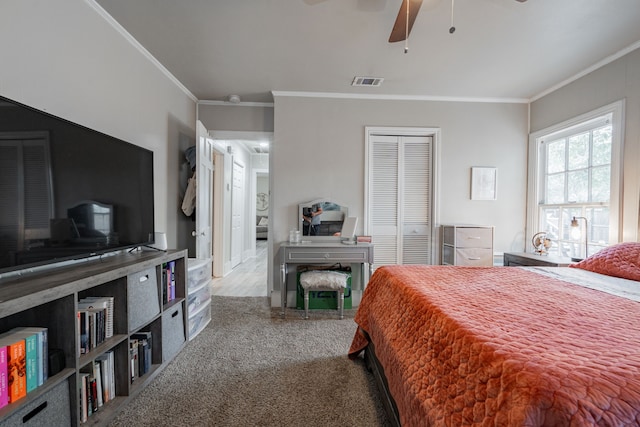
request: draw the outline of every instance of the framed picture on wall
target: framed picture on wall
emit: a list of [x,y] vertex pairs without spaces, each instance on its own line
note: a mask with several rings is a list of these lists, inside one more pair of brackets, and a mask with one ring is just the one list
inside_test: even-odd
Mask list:
[[497,196],[497,168],[493,167],[471,167],[471,200],[496,200]]

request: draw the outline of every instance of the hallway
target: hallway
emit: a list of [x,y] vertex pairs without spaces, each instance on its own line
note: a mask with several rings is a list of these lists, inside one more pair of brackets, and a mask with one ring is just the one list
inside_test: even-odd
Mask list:
[[247,297],[252,297],[267,296],[267,240],[256,240],[256,257],[247,260],[236,267],[233,271],[223,278],[214,278],[212,282],[212,295],[224,296]]

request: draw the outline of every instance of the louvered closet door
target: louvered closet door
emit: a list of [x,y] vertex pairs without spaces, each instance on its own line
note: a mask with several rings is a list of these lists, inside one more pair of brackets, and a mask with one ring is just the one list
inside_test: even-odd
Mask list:
[[387,264],[431,264],[431,236],[432,222],[433,142],[432,137],[414,136],[391,136],[381,135],[370,138],[368,185],[369,190],[367,207],[369,230],[375,245],[375,267]]

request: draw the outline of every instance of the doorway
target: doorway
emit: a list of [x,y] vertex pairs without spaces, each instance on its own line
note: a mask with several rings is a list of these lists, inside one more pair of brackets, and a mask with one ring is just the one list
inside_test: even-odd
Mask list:
[[[272,139],[272,133],[252,132],[210,131],[210,136],[216,140],[217,144],[223,147],[224,167],[216,168],[216,173],[220,174],[219,178],[218,197],[222,206],[216,211],[214,206],[214,241],[216,234],[223,239],[222,248],[224,259],[224,271],[213,276],[229,279],[228,283],[216,281],[214,287],[220,285],[226,288],[224,295],[246,296],[255,294],[255,281],[259,282],[260,289],[267,290],[267,277],[266,268],[262,271],[262,263],[266,267],[269,203],[268,179],[268,149]],[[257,225],[260,216],[265,216],[267,233],[257,234]],[[245,276],[242,280],[232,280],[234,276]]]

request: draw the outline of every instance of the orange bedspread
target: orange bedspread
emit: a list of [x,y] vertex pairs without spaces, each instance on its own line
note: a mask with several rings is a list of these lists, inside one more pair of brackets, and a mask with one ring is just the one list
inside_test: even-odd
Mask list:
[[[360,328],[368,333],[375,346],[377,356],[383,368],[403,426],[448,425],[535,426],[640,425],[640,303],[546,277],[518,268],[489,267],[413,266],[388,266],[377,269],[367,286],[355,318]],[[356,357],[369,343],[359,329],[356,333],[349,352],[350,357]]]

